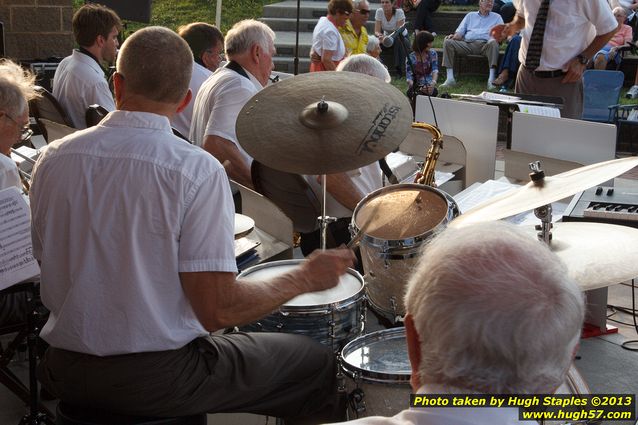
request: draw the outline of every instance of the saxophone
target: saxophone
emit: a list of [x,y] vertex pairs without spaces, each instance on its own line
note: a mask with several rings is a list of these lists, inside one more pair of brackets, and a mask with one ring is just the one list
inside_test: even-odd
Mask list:
[[412,128],[419,128],[428,130],[432,135],[431,144],[424,161],[423,167],[419,173],[417,173],[414,183],[425,185],[432,187],[436,187],[435,180],[435,169],[436,163],[440,154],[440,151],[443,147],[443,138],[439,129],[435,126],[426,123],[418,122],[412,123]]

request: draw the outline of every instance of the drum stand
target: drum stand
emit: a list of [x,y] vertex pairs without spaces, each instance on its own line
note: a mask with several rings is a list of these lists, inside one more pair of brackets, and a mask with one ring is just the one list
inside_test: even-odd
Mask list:
[[[541,220],[541,224],[536,226],[536,230],[539,230],[538,239],[548,245],[551,243],[552,235],[551,237],[552,221],[552,207],[550,203],[537,208],[534,211],[535,216]],[[545,175],[541,167],[540,161],[536,161],[528,164],[531,171],[530,177],[536,186],[542,187],[544,184],[544,179]]]
[[[27,324],[26,328],[19,331],[18,335],[2,354],[0,358],[2,364],[0,368],[0,382],[2,382],[21,399],[29,405],[29,412],[20,420],[20,425],[36,425],[45,424],[54,425],[53,413],[40,403],[39,397],[38,384],[36,375],[38,338],[39,330],[38,323],[41,319],[41,315],[38,311],[38,306],[35,283],[27,283],[25,289],[29,295],[27,299],[28,309]],[[3,366],[5,362],[8,363],[13,354],[15,349],[26,337],[29,365],[29,389],[10,371]]]
[[317,218],[320,225],[320,246],[321,250],[326,250],[327,232],[328,223],[329,224],[336,221],[336,217],[330,217],[326,215],[326,199],[327,195],[326,182],[326,175],[322,173],[321,177],[322,195],[322,215]]

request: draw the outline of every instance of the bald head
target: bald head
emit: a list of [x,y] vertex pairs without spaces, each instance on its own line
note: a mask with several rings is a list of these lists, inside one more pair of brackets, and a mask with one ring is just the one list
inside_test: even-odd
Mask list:
[[183,99],[188,91],[192,70],[193,56],[187,43],[173,31],[164,27],[152,26],[137,31],[124,42],[117,59],[117,71],[123,78],[127,93],[139,96],[150,101],[169,104],[178,103]]

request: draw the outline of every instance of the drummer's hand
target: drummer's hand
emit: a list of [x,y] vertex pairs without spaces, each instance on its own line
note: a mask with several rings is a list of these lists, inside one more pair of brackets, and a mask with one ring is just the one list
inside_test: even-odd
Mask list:
[[306,261],[302,263],[299,271],[300,279],[304,282],[307,292],[318,291],[334,287],[339,281],[339,277],[345,273],[349,267],[353,266],[356,259],[355,255],[352,250],[345,248],[339,248],[322,251],[318,249],[308,256]]

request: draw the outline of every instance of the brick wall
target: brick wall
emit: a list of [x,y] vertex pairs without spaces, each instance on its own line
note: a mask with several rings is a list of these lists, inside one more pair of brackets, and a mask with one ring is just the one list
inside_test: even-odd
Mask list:
[[71,25],[73,11],[72,6],[74,0],[0,0],[0,21],[4,22],[6,43],[5,48],[5,56],[18,60],[46,59],[51,56],[58,56],[63,57],[69,55],[73,47],[73,37]]

